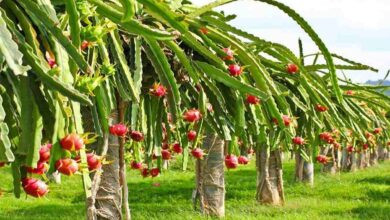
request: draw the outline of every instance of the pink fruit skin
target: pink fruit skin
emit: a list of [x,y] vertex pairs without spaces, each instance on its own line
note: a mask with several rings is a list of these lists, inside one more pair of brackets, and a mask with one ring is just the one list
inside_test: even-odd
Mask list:
[[132,139],[137,142],[140,142],[144,140],[144,136],[142,132],[138,131],[131,131],[130,135],[131,139]]
[[294,74],[298,72],[299,70],[298,66],[295,64],[291,64],[293,63],[289,64],[288,64],[286,68],[286,71],[290,74]]
[[259,103],[261,101],[255,96],[251,95],[247,95],[246,100],[247,103],[250,104],[255,105]]
[[239,156],[238,159],[238,163],[244,165],[248,164],[249,163],[249,159],[247,157],[243,156]]
[[299,145],[303,145],[305,141],[304,140],[302,137],[294,137],[292,140],[294,144]]
[[170,160],[171,158],[171,153],[167,150],[163,150],[161,151],[162,159],[165,160]]
[[131,167],[132,169],[136,169],[141,170],[142,168],[142,162],[140,162],[132,161],[131,163]]
[[[282,117],[284,124],[286,127],[290,126],[291,122],[291,118],[287,115],[282,115]],[[278,122],[276,118],[273,118],[272,120],[277,126],[278,124]]]
[[90,44],[88,41],[84,40],[81,45],[81,50],[84,50],[88,48]]
[[83,139],[78,135],[73,133],[65,136],[60,142],[61,145],[63,149],[70,151],[77,151],[81,149],[83,147],[84,143]]
[[325,106],[323,106],[319,104],[318,103],[315,107],[318,112],[324,112],[328,110],[329,109]]
[[378,134],[382,132],[382,128],[375,128],[373,132],[374,134]]
[[162,97],[165,96],[167,91],[165,87],[161,85],[156,83],[156,84],[153,85],[152,89],[150,89],[150,93],[154,96],[158,97]]
[[41,197],[45,196],[48,192],[48,186],[42,181],[38,179],[32,178],[26,178],[22,180],[22,186],[26,194],[30,195],[34,197]]
[[197,132],[193,130],[190,130],[189,132],[188,130],[187,137],[189,141],[194,141],[196,139],[197,133]]
[[172,148],[173,151],[178,154],[181,154],[183,150],[179,143],[175,143]]
[[230,61],[234,59],[234,52],[229,48],[223,48],[224,53],[225,51],[226,56],[222,58],[225,60],[229,60]]
[[87,156],[88,169],[91,171],[99,169],[103,166],[102,165],[100,157],[98,155],[91,153],[89,153],[85,156]]
[[153,168],[150,170],[150,174],[153,178],[154,177],[158,176],[160,172],[158,168]]
[[42,145],[39,152],[40,156],[39,158],[39,162],[45,162],[49,161],[50,157],[50,151],[52,147],[52,145],[50,144],[44,144],[46,145]]
[[200,159],[203,157],[203,150],[199,148],[196,148],[192,150],[191,153],[195,158]]
[[331,144],[334,143],[335,140],[333,138],[331,133],[327,132],[321,132],[319,136],[321,140],[326,142],[327,143]]
[[28,167],[27,166],[27,171],[28,173],[32,173],[41,175],[47,172],[47,169],[48,165],[44,162],[38,162],[38,163],[36,168]]
[[344,92],[346,93],[344,94],[349,95],[353,95],[355,93],[351,90],[348,90]]
[[328,161],[327,157],[323,155],[318,155],[316,158],[316,159],[319,163],[326,164]]
[[200,112],[198,112],[200,111],[196,109],[193,109],[186,111],[183,116],[183,120],[187,122],[195,122],[201,119],[202,116]]
[[71,176],[72,175],[79,170],[79,166],[75,160],[68,158],[64,158],[66,159],[59,159],[55,164],[55,166],[58,171],[59,172],[65,175]]
[[57,65],[55,59],[50,59],[49,58],[48,63],[50,67],[51,68],[55,68]]
[[230,73],[230,75],[236,77],[240,75],[241,75],[242,71],[242,70],[241,66],[240,66],[236,64],[232,64],[230,65],[229,65],[228,69]]
[[149,176],[150,174],[149,169],[148,168],[144,168],[140,171],[141,173],[141,175],[145,178]]
[[112,135],[122,137],[126,135],[128,131],[128,129],[125,125],[121,124],[117,124],[110,126],[109,130]]
[[225,158],[225,164],[228,169],[233,169],[237,168],[238,164],[238,160],[236,156],[234,155],[226,155]]
[[282,118],[285,125],[285,126],[289,126],[291,123],[291,118],[289,116],[285,115],[283,115]]

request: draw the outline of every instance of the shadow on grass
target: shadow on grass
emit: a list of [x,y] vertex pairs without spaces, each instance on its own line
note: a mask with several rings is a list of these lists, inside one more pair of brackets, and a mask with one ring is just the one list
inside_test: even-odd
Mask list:
[[153,181],[153,183],[158,183],[161,185],[157,187],[152,185],[152,182],[147,182],[129,183],[128,186],[130,195],[129,200],[130,198],[130,203],[134,202],[141,203],[148,203],[153,200],[154,203],[158,203],[166,201],[168,196],[172,198],[179,199],[184,199],[186,200],[191,198],[192,191],[194,187],[194,181],[182,181],[178,180],[172,181],[167,181],[161,180],[159,181]]
[[390,185],[390,176],[374,176],[376,177],[365,178],[358,181],[359,182],[363,182],[377,184],[386,185]]
[[255,178],[256,176],[256,170],[254,169],[247,169],[245,170],[237,170],[229,171],[225,171],[225,174],[227,178],[242,178],[240,177],[249,178]]
[[[370,200],[376,201],[380,201],[380,200],[388,203],[390,200],[390,189],[388,189],[384,191],[378,190],[371,190],[367,192],[367,196],[371,199]],[[390,218],[390,212],[389,214],[389,220]],[[390,203],[389,206],[390,208]]]
[[85,201],[85,194],[83,193],[81,193],[75,196],[74,197],[71,201],[72,205],[73,204],[81,203]]
[[[174,180],[158,179],[151,181],[134,182],[128,183],[130,194],[129,198],[131,203],[137,202],[138,203],[149,203],[151,202],[160,204],[169,200],[186,201],[187,203],[191,203],[191,198],[193,190],[195,186],[195,182],[193,178],[183,180]],[[226,178],[226,182],[227,200],[241,196],[243,192],[249,193],[251,197],[255,197],[253,195],[256,189],[256,170],[241,170],[237,171],[227,171],[225,178]],[[158,187],[151,185],[154,183],[161,183]]]
[[389,220],[390,218],[390,214],[389,216],[390,210],[390,205],[365,205],[366,206],[361,206],[353,209],[350,211],[360,219],[376,219]]
[[52,204],[35,206],[26,208],[25,207],[17,209],[6,211],[0,211],[0,219],[11,219],[9,220],[28,219],[34,220],[53,219],[63,220],[70,219],[76,219],[80,217],[85,215],[84,212],[85,210],[84,203],[80,204],[77,204],[69,206],[58,205]]

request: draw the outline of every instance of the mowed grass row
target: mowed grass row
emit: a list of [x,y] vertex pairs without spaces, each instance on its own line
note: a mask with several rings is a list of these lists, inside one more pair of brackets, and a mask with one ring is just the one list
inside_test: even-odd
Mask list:
[[[294,169],[292,161],[286,162],[284,166],[285,194],[287,200],[285,206],[281,207],[262,206],[255,201],[256,173],[253,160],[249,166],[241,166],[236,170],[226,171],[226,219],[361,219],[390,219],[390,161],[374,167],[352,173],[343,173],[334,176],[318,173],[319,167],[316,167],[315,185],[312,189],[302,184],[294,183],[293,176]],[[143,219],[147,220],[156,219],[170,220],[175,219],[206,219],[193,209],[191,196],[194,185],[194,172],[191,170],[184,172],[177,170],[166,171],[162,176],[154,179],[148,178],[143,180],[138,171],[130,170],[128,174],[129,196],[133,220]],[[85,219],[85,213],[81,179],[79,176],[63,177],[61,185],[50,184],[50,192],[47,198],[37,199],[23,195],[21,199],[14,199],[12,192],[12,179],[9,168],[2,168],[0,172],[0,219],[16,220],[63,219]]]

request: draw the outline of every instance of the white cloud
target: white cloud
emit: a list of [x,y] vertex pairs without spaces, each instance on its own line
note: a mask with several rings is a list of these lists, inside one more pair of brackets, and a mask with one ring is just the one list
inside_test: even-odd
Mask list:
[[[381,79],[384,77],[385,73],[390,66],[390,51],[371,51],[363,49],[360,45],[352,45],[328,44],[327,47],[332,48],[332,52],[343,56],[355,61],[363,63],[374,67],[380,69],[379,73],[368,71],[345,71],[346,76],[356,82],[364,82],[370,79],[375,80]],[[305,54],[315,53],[318,52],[317,46],[301,31],[295,29],[265,28],[263,29],[252,29],[246,30],[252,33],[263,38],[271,40],[274,42],[282,43],[297,53],[298,51],[298,42],[297,40],[300,36],[304,43],[304,48]]]
[[[354,60],[362,62],[380,69],[379,74],[369,72],[359,71],[347,72],[347,76],[352,78],[354,82],[363,82],[369,79],[380,79],[384,77],[385,73],[390,67],[390,47],[384,44],[385,39],[390,39],[390,4],[389,0],[298,0],[279,0],[295,10],[310,23],[319,34],[331,51],[339,54]],[[271,6],[249,0],[242,0],[217,8],[229,14],[236,14],[239,16],[231,23],[234,25],[268,40],[281,43],[297,51],[297,39],[302,38],[306,53],[316,52],[317,48],[303,31],[290,18]],[[193,2],[199,5],[206,4],[213,1],[207,0],[193,0]],[[383,48],[377,45],[383,45]]]
[[390,19],[390,9],[388,0],[334,0],[320,1],[322,0],[306,0],[300,1],[298,6],[297,1],[293,2],[290,0],[284,0],[285,4],[289,4],[295,8],[305,16],[313,18],[336,18],[336,20],[347,27],[363,29],[369,29],[388,28],[388,22]]
[[350,71],[346,72],[347,77],[351,78],[354,82],[364,82],[368,80],[376,80],[383,79],[387,70],[390,66],[390,51],[367,51],[357,46],[355,47],[340,47],[333,51],[350,59],[362,62],[368,65],[378,68],[381,71],[378,73],[367,71]]
[[[383,28],[390,29],[388,23],[390,19],[390,9],[389,0],[318,0],[278,0],[281,2],[289,6],[301,14],[304,18],[317,19],[336,19],[336,21],[348,27],[364,29],[378,29]],[[279,12],[271,6],[267,6],[263,3],[256,2],[252,0],[242,0],[225,5],[219,8],[230,13],[236,13],[241,17],[248,18],[255,17],[257,18],[274,16],[282,12]],[[200,6],[212,2],[211,0],[193,0],[193,3]]]

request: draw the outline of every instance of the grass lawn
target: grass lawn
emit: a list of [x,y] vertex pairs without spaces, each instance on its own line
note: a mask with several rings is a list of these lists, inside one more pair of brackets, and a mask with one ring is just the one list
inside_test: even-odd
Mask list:
[[[312,219],[390,219],[390,161],[375,167],[353,173],[343,173],[339,175],[332,176],[316,173],[314,188],[309,188],[304,185],[293,183],[293,162],[285,162],[284,172],[286,203],[284,207],[272,207],[259,205],[254,199],[256,174],[253,160],[251,165],[234,170],[226,172],[226,219]],[[173,170],[164,173],[161,177],[144,179],[135,171],[128,171],[129,196],[133,220],[146,220],[157,219],[171,220],[176,219],[206,219],[192,209],[191,196],[194,183],[194,174],[192,170],[185,172]],[[73,220],[85,218],[83,193],[81,180],[80,176],[64,177],[61,185],[51,184],[48,198],[36,199],[30,197],[26,198],[23,194],[22,199],[15,199],[12,194],[12,179],[9,168],[1,168],[0,173],[0,219],[15,220],[66,219]],[[159,187],[153,186],[152,183],[160,183]]]

